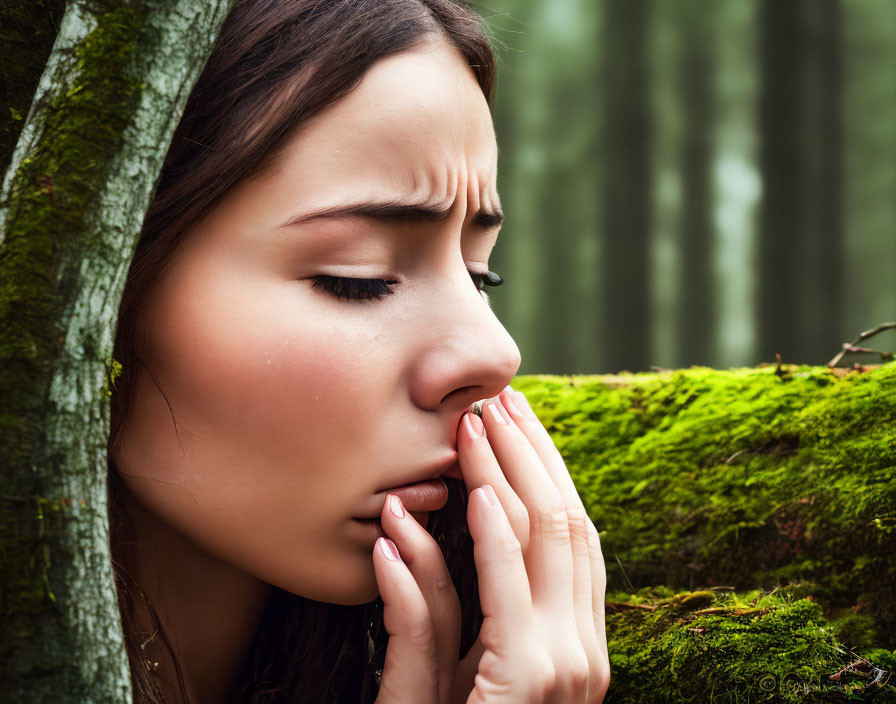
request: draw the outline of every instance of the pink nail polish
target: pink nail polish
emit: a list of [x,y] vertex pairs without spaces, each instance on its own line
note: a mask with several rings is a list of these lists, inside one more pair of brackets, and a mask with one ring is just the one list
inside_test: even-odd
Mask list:
[[507,424],[507,420],[503,416],[496,403],[493,402],[488,404],[489,411],[497,423],[505,425]]
[[380,544],[380,549],[386,558],[392,561],[400,561],[400,556],[396,546],[390,539],[380,537],[378,540]]
[[388,495],[389,506],[390,512],[399,519],[404,518],[405,514],[403,507],[399,498],[392,494]]
[[482,437],[484,430],[484,426],[480,417],[473,413],[465,413],[465,422],[468,433],[472,439],[477,439]]

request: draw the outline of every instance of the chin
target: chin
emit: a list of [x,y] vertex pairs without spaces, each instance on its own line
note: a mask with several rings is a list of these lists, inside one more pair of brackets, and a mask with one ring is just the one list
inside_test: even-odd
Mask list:
[[379,595],[379,588],[374,572],[372,560],[369,560],[369,565],[364,568],[360,567],[356,570],[342,574],[336,579],[310,587],[306,584],[301,587],[281,586],[284,590],[311,600],[322,602],[348,606],[363,605],[375,600]]
[[361,605],[366,604],[376,599],[379,595],[379,588],[372,569],[370,571],[370,580],[351,584],[347,583],[341,584],[325,598],[320,600],[329,603],[350,606]]

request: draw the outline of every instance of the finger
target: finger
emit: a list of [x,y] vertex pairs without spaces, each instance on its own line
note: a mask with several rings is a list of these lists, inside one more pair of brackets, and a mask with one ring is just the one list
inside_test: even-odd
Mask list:
[[502,405],[508,412],[520,430],[527,438],[547,470],[549,475],[563,498],[564,504],[570,507],[583,506],[572,478],[560,453],[547,430],[532,410],[524,394],[507,386],[499,395]]
[[493,488],[510,522],[516,536],[520,543],[524,556],[528,548],[530,528],[528,510],[509,484],[490,445],[481,418],[475,414],[468,412],[461,418],[457,441],[458,461],[467,490],[468,496],[478,487],[488,484]]
[[545,605],[562,627],[569,627],[571,637],[575,630],[575,615],[572,607],[573,565],[569,527],[564,503],[558,490],[532,445],[510,417],[499,398],[489,399],[483,410],[484,422],[491,447],[512,488],[527,507],[530,525],[530,538],[525,560],[531,586],[533,602]]
[[374,570],[384,607],[384,625],[389,636],[381,682],[376,704],[413,704],[417,702],[432,704],[438,703],[438,662],[433,627],[425,600],[407,566],[401,561],[400,554],[390,539],[378,538],[373,549]]
[[404,562],[408,567],[426,602],[432,622],[439,664],[439,701],[443,704],[450,704],[453,697],[453,687],[459,655],[461,632],[461,611],[458,597],[438,543],[420,524],[411,513],[405,510],[399,497],[388,493],[380,518],[385,533],[396,543]]
[[600,647],[604,656],[607,657],[608,653],[605,626],[605,596],[607,579],[604,559],[600,542],[599,534],[594,524],[589,522],[588,531],[588,541],[592,574],[593,598],[593,619]]
[[515,535],[505,512],[489,484],[474,490],[470,495],[467,510],[467,521],[474,544],[474,559],[476,567],[481,608],[484,618],[480,633],[485,646],[500,657],[507,655],[519,640],[521,635],[531,630],[533,602],[520,544]]
[[589,673],[589,679],[588,704],[598,704],[603,701],[610,684],[611,677],[605,626],[605,606],[606,572],[598,531],[592,522],[588,524],[588,544],[591,557],[593,594],[593,621],[598,642],[599,656],[596,673]]
[[603,601],[602,592],[599,598],[595,592],[600,587],[594,583],[592,572],[604,569],[603,560],[598,542],[595,554],[590,545],[589,531],[597,534],[578,493],[566,465],[548,432],[532,410],[524,394],[508,386],[499,395],[503,405],[519,428],[531,443],[561,495],[567,514],[573,559],[573,596],[575,617],[580,639],[585,650],[593,676],[598,676],[599,665],[606,656],[605,633],[602,647],[599,636],[596,623],[594,614],[595,604]]

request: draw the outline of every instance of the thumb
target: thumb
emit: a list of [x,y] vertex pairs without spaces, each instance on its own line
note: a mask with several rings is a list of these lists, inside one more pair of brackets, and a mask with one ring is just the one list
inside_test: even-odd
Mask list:
[[381,537],[376,542],[374,549],[374,569],[384,607],[384,625],[389,636],[380,688],[374,704],[439,704],[439,665],[434,629],[427,604],[409,569],[401,559],[397,549],[391,540]]

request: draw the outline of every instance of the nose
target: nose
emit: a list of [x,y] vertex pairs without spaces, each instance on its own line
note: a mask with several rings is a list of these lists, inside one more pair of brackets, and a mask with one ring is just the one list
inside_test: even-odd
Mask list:
[[519,369],[521,358],[516,343],[495,315],[487,301],[478,290],[463,262],[459,262],[427,300],[427,309],[422,317],[428,322],[418,328],[419,334],[411,377],[411,393],[417,406],[426,410],[460,414],[475,401],[496,395],[509,383]]

